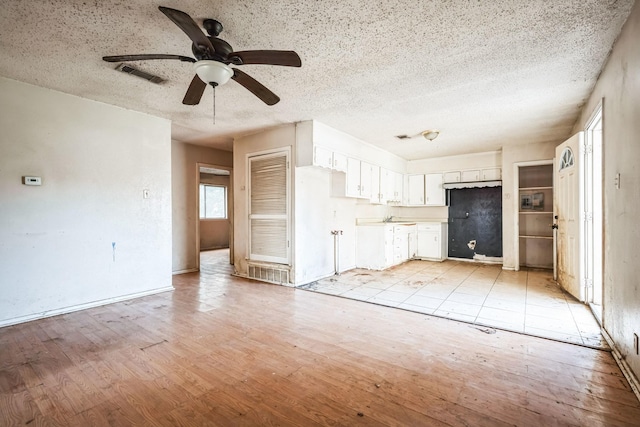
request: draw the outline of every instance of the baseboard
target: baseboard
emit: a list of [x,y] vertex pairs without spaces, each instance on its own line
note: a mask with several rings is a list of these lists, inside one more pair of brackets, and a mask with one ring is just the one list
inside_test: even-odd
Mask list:
[[177,275],[191,273],[197,272],[200,270],[197,268],[190,268],[192,269],[187,269],[174,271],[173,270],[172,275]]
[[74,312],[87,309],[114,303],[133,299],[156,294],[174,290],[173,286],[167,286],[169,287],[160,288],[152,290],[96,301],[47,311],[0,321],[0,328],[13,325],[41,319]]
[[613,357],[627,380],[634,393],[640,402],[640,383],[629,366],[624,358],[619,351],[613,340],[606,331],[602,327],[601,331],[603,336],[611,348]]

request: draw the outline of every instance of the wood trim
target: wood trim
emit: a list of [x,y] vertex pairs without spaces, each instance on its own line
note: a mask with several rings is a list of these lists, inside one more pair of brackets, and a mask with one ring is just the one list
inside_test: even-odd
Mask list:
[[8,319],[0,322],[0,328],[46,318],[74,312],[105,305],[129,300],[174,290],[174,286],[170,286],[152,290],[101,300],[88,303],[71,306],[58,309],[50,310],[35,314]]
[[625,377],[629,383],[631,388],[640,402],[640,382],[633,372],[620,352],[613,339],[603,327],[601,330],[603,336],[611,348],[612,350],[611,352],[617,364]]

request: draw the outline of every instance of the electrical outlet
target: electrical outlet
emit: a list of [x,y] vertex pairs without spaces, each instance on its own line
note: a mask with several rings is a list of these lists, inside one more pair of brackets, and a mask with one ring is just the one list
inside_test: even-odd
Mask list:
[[639,338],[637,333],[634,333],[634,350],[636,355],[640,355],[639,348]]

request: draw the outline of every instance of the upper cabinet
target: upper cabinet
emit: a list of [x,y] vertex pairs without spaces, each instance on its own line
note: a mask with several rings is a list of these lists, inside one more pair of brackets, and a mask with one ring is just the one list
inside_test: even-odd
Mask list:
[[409,175],[407,180],[408,184],[408,206],[423,206],[425,203],[425,175]]
[[443,182],[447,184],[463,182],[464,183],[470,182],[493,181],[501,180],[501,168],[487,168],[485,169],[479,169],[456,171],[448,171],[443,173]]
[[443,174],[438,173],[436,174],[425,174],[425,205],[430,206],[445,206],[445,191],[443,187]]
[[370,164],[351,157],[346,157],[346,173],[336,173],[332,175],[332,195],[338,197],[345,197],[364,198],[371,199],[373,192],[373,170],[374,166]]
[[343,172],[347,172],[347,156],[341,153],[335,152],[321,146],[315,145],[313,148],[314,152],[313,157],[313,165],[329,169]]
[[451,171],[449,172],[445,172],[443,175],[443,182],[446,183],[452,183],[461,182],[461,172],[459,171]]
[[480,171],[478,170],[465,170],[461,172],[461,182],[473,182],[480,181]]
[[443,174],[438,173],[433,174],[415,175],[409,175],[407,181],[408,186],[407,193],[407,206],[445,206],[445,191],[443,188]]

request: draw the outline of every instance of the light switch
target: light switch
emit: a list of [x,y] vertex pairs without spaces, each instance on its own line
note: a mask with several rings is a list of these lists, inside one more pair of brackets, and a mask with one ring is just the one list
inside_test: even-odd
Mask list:
[[144,199],[148,199],[150,196],[150,191],[148,189],[144,189],[143,192],[143,197]]
[[23,184],[25,185],[36,186],[40,186],[42,182],[41,177],[29,176],[23,176]]

